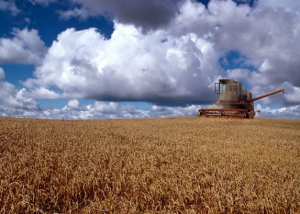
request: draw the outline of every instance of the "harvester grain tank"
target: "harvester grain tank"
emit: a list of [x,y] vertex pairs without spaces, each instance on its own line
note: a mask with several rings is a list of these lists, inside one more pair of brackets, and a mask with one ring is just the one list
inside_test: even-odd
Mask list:
[[254,118],[255,114],[254,105],[254,101],[267,97],[280,92],[284,93],[284,89],[282,88],[278,90],[259,96],[255,98],[252,98],[252,93],[245,88],[243,89],[242,82],[232,79],[219,79],[219,83],[215,83],[215,94],[219,94],[219,98],[217,102],[213,105],[207,108],[198,110],[198,117],[224,117],[247,118]]

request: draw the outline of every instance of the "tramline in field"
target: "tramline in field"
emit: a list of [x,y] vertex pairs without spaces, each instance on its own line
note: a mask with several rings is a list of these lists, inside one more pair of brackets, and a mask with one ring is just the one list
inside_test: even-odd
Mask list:
[[219,79],[219,83],[215,83],[215,93],[219,95],[219,100],[210,108],[198,109],[198,117],[221,117],[244,118],[254,118],[255,114],[254,105],[254,101],[273,95],[280,92],[284,93],[284,89],[282,88],[278,90],[273,91],[273,92],[262,95],[252,99],[252,93],[245,88],[243,89],[242,82],[232,79]]

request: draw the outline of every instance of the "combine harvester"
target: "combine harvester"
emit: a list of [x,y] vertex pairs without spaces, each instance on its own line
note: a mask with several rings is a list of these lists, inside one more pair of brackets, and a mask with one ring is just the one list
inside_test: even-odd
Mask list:
[[253,119],[255,115],[254,106],[253,102],[260,99],[273,95],[280,92],[284,93],[284,88],[280,89],[252,99],[252,92],[246,90],[248,89],[243,89],[242,82],[236,80],[230,79],[219,79],[219,83],[215,83],[215,90],[216,94],[219,94],[219,100],[211,107],[206,108],[198,110],[198,117],[216,117],[239,118],[249,118]]

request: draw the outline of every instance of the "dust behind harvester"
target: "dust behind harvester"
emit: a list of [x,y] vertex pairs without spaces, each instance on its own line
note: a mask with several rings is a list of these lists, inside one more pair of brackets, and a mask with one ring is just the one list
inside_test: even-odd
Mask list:
[[255,115],[254,105],[253,102],[255,101],[280,92],[285,93],[283,88],[261,96],[252,99],[252,93],[245,88],[244,90],[243,87],[242,82],[236,80],[230,79],[219,79],[219,83],[215,83],[215,90],[216,94],[219,94],[219,100],[213,105],[207,108],[198,110],[198,117],[226,117],[249,118],[253,118]]

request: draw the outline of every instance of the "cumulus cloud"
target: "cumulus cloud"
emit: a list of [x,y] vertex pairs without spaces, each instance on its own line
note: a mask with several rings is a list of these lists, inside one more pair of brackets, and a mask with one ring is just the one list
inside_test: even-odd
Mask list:
[[[260,86],[279,87],[286,81],[298,88],[300,87],[299,57],[300,39],[300,13],[289,10],[275,10],[266,8],[256,7],[252,8],[247,5],[238,5],[232,1],[218,1],[212,0],[209,4],[207,10],[197,3],[190,1],[184,5],[185,10],[190,12],[178,15],[174,21],[177,27],[171,27],[176,35],[182,35],[188,32],[192,32],[199,36],[209,39],[212,43],[215,51],[221,55],[226,55],[226,53],[233,50],[238,52],[246,58],[249,65],[257,69],[253,72],[249,73],[248,81],[252,87]],[[285,7],[287,3],[284,1],[277,1],[276,9],[280,6]],[[288,1],[291,7],[299,5],[294,1]],[[300,99],[296,102],[300,103]]]
[[100,15],[112,18],[120,22],[127,24],[133,24],[137,26],[142,27],[147,30],[150,29],[156,29],[165,25],[169,23],[174,17],[177,13],[177,6],[176,1],[172,0],[153,0],[149,1],[139,0],[122,1],[116,0],[69,0],[78,6],[73,9],[66,11],[61,11],[60,14],[62,18],[67,19],[65,18],[77,17],[85,19],[90,16],[95,16]]
[[285,1],[279,0],[258,0],[257,3],[257,9],[266,10],[264,9],[270,8],[274,10],[284,10],[296,12],[296,13],[299,12],[300,7],[300,3],[299,1],[291,0],[283,0]]
[[250,72],[248,69],[231,69],[233,70],[229,70],[225,71],[227,72],[227,77],[230,79],[246,79],[248,76]]
[[[178,3],[180,13],[176,15],[165,29],[153,30],[145,33],[142,29],[136,26],[115,21],[115,29],[110,39],[106,39],[94,28],[79,31],[68,29],[61,33],[48,51],[42,65],[37,67],[35,73],[36,78],[27,81],[23,84],[29,87],[45,87],[54,86],[63,92],[64,96],[74,99],[86,98],[101,101],[144,101],[153,103],[157,105],[179,105],[209,103],[216,100],[214,93],[213,84],[220,78],[235,78],[247,81],[254,89],[260,87],[264,89],[256,92],[268,92],[279,87],[284,83],[288,83],[297,91],[300,85],[298,50],[300,46],[300,18],[297,14],[283,10],[270,10],[262,11],[244,4],[238,5],[232,1],[220,1],[212,0],[206,8],[203,4],[188,0]],[[244,56],[243,61],[255,69],[238,68],[225,71],[220,65],[219,60],[233,49]],[[295,103],[300,103],[297,96],[285,96],[279,101],[289,103],[291,99]],[[94,4],[93,0],[86,4]]]
[[202,109],[200,105],[192,105],[185,107],[173,107],[159,106],[155,105],[148,111],[149,115],[157,117],[169,117],[188,116],[196,116],[198,112],[198,109]]
[[16,15],[19,13],[20,13],[20,11],[16,6],[14,1],[10,1],[0,0],[0,10],[4,11],[8,11],[13,15],[15,16]]
[[76,99],[68,101],[67,107],[71,108],[72,109],[78,109],[80,106],[79,101]]
[[44,43],[40,38],[38,34],[38,31],[33,29],[29,30],[26,28],[22,30],[18,29],[14,29],[13,32],[14,38],[0,38],[0,64],[11,63],[33,64],[36,65],[40,64],[47,49]]
[[4,71],[0,66],[0,81],[3,81],[5,79],[5,75]]
[[295,87],[291,84],[287,82],[285,82],[282,86],[285,90],[285,94],[284,96],[286,100],[287,103],[292,104],[299,104],[300,96],[300,89],[299,87]]
[[33,118],[54,119],[66,119],[70,120],[77,119],[106,119],[129,118],[139,118],[162,117],[194,116],[198,115],[196,110],[202,106],[196,106],[194,105],[186,107],[176,107],[154,106],[150,108],[140,109],[132,105],[127,104],[123,104],[112,102],[101,102],[95,101],[93,105],[81,105],[78,100],[70,100],[67,105],[62,108],[38,109],[29,109],[9,107],[1,102],[0,105],[0,116],[27,117]]
[[104,102],[100,102],[96,101],[95,104],[95,110],[101,112],[111,114],[117,114],[119,110],[118,107],[117,103],[113,102],[106,103]]
[[23,109],[28,109],[26,110],[33,109],[38,109],[39,107],[36,101],[30,97],[26,96],[26,89],[24,88],[17,90],[14,85],[4,81],[3,81],[1,82],[0,83],[0,103],[6,107],[8,108]]
[[300,105],[294,105],[296,106],[278,108],[272,109],[268,107],[265,107],[265,108],[258,104],[255,109],[260,111],[261,112],[256,114],[256,117],[273,118],[284,118],[295,119],[299,119],[300,117]]
[[1,67],[0,70],[0,115],[5,116],[11,116],[15,114],[17,112],[28,110],[38,110],[39,106],[35,100],[29,96],[28,95],[25,88],[19,89],[21,90],[18,89],[13,85],[6,81],[4,81],[5,75],[4,71]]
[[215,17],[220,29],[216,35],[216,45],[222,50],[237,50],[249,59],[254,67],[258,68],[258,71],[252,75],[252,80],[249,82],[254,86],[259,84],[264,85],[279,85],[286,81],[290,82],[295,86],[300,87],[300,73],[298,72],[299,62],[297,59],[298,51],[296,50],[300,47],[299,36],[300,28],[299,22],[300,18],[298,14],[293,13],[283,10],[273,11],[275,10],[253,10],[245,5],[236,6],[232,1],[220,2],[212,1],[209,8]]
[[63,97],[63,96],[55,92],[43,87],[37,87],[39,88],[34,88],[34,89],[28,92],[27,91],[28,96],[29,96],[34,99],[43,99],[48,100],[57,99]]
[[199,38],[194,34],[189,34],[179,37],[174,37],[166,32],[161,30],[144,35],[139,29],[133,26],[116,23],[114,32],[109,40],[105,39],[96,29],[90,29],[79,31],[69,29],[61,33],[58,38],[49,49],[41,66],[37,67],[35,74],[38,79],[28,80],[23,84],[29,87],[36,84],[40,84],[46,87],[54,86],[63,91],[66,97],[94,99],[100,101],[144,101],[168,105],[211,102],[214,97],[212,86],[215,77],[220,70],[217,60],[218,56],[215,52],[211,43],[205,39]]
[[[298,7],[297,1],[276,1],[260,0],[254,8],[246,4],[237,4],[233,1],[211,0],[207,8],[201,3],[190,0],[183,0],[173,5],[168,0],[158,1],[146,1],[138,0],[122,3],[115,1],[73,0],[74,6],[73,10],[61,12],[61,17],[66,19],[77,16],[84,18],[96,15],[105,15],[114,19],[114,31],[110,39],[106,38],[93,28],[78,31],[74,29],[68,29],[60,33],[48,51],[37,51],[26,43],[33,40],[26,40],[17,35],[12,39],[0,39],[0,62],[36,63],[43,61],[35,70],[35,77],[24,82],[27,89],[23,94],[35,91],[40,88],[49,90],[53,87],[61,92],[63,96],[71,100],[84,98],[97,100],[94,106],[87,107],[83,106],[72,110],[70,106],[56,111],[64,111],[68,109],[73,112],[84,112],[88,114],[99,112],[115,115],[119,112],[131,111],[130,106],[126,111],[117,105],[117,101],[146,101],[155,105],[151,111],[168,115],[176,108],[166,106],[175,105],[194,105],[212,102],[216,100],[214,93],[214,83],[220,78],[237,78],[248,82],[255,96],[269,92],[282,87],[286,88],[286,95],[275,95],[260,102],[265,103],[273,103],[300,104],[299,92],[300,88],[299,56],[300,42],[300,14],[294,9]],[[220,59],[225,58],[231,50],[241,54],[247,66],[243,65],[225,70],[220,66]],[[29,53],[38,53],[38,59],[28,59]],[[152,115],[144,110],[136,114],[144,115]],[[145,12],[145,8],[150,10],[151,17]],[[26,55],[19,56],[25,51]]]
[[[111,103],[94,101],[96,102],[92,105],[81,105],[79,101],[74,101],[70,102],[62,108],[38,109],[25,109],[8,107],[0,103],[0,116],[26,117],[48,119],[64,119],[68,120],[87,119],[104,119],[133,118],[168,117],[196,117],[198,109],[202,108],[202,106],[192,105],[185,107],[175,107],[157,106],[155,105],[149,108],[144,109],[140,109],[132,105],[109,102]],[[258,104],[255,109],[260,111],[260,113],[257,112],[256,117],[261,118],[283,118],[300,119],[300,105],[288,107],[274,108],[272,109],[268,107],[262,107],[262,105]],[[74,106],[71,103],[73,102]]]
[[[173,21],[176,27],[170,27],[176,35],[182,35],[191,32],[209,39],[213,44],[216,51],[223,55],[232,50],[238,51],[242,55],[246,56],[248,64],[258,69],[257,72],[253,73],[250,83],[254,86],[259,84],[262,85],[279,85],[286,81],[290,82],[295,86],[299,87],[300,73],[298,72],[299,62],[297,59],[300,44],[299,39],[300,35],[299,14],[286,10],[276,10],[252,8],[247,5],[238,5],[232,1],[216,1],[212,0],[208,6],[208,10],[202,5],[189,0],[181,9],[186,12],[179,15]],[[278,1],[278,5],[283,1]]]
[[[197,109],[201,107],[193,105],[186,107],[174,107],[156,106],[144,109],[140,109],[132,105],[113,102],[103,102],[95,101],[93,105],[81,105],[78,99],[73,99],[68,101],[67,105],[62,108],[48,108],[42,109],[33,98],[34,96],[37,100],[40,96],[44,99],[56,97],[57,95],[47,89],[41,87],[33,91],[29,91],[24,88],[18,89],[13,85],[7,82],[2,78],[0,82],[0,116],[25,117],[51,119],[97,119],[130,118],[168,117],[185,116],[195,116],[197,113]],[[0,67],[0,77],[5,75],[4,71]]]
[[39,4],[43,6],[47,6],[51,3],[57,2],[57,0],[28,0],[30,3],[35,4]]
[[90,17],[96,16],[98,15],[92,12],[86,8],[84,7],[80,7],[82,8],[76,8],[69,10],[65,11],[59,10],[58,13],[60,17],[60,19],[64,20],[68,20],[72,18],[78,18],[82,20],[85,20]]

